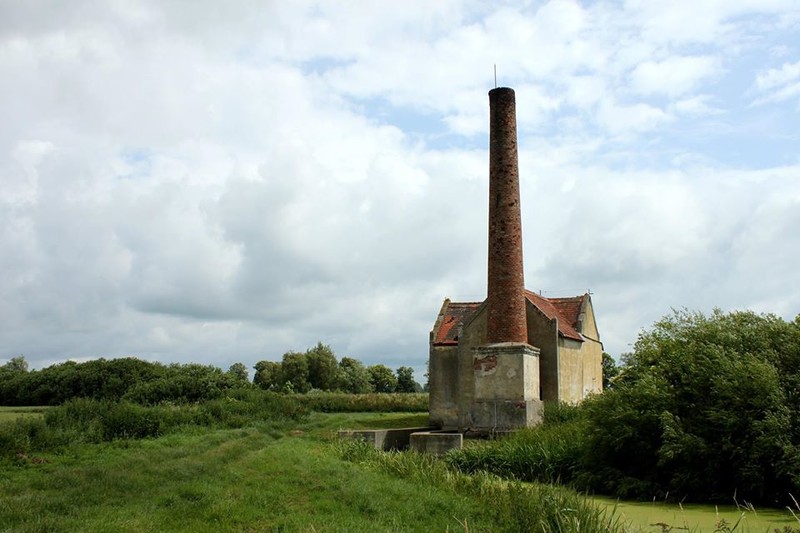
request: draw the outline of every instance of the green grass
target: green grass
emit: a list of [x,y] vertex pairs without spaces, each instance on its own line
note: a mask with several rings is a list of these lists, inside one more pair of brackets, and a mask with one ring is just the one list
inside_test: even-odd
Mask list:
[[28,532],[53,531],[439,531],[462,529],[458,521],[469,523],[471,531],[492,531],[492,518],[475,499],[454,492],[436,491],[420,484],[338,459],[327,440],[341,425],[362,426],[419,424],[426,416],[403,414],[390,415],[377,413],[346,416],[313,414],[304,422],[277,430],[268,424],[240,429],[218,429],[192,428],[192,432],[171,434],[158,439],[120,440],[109,443],[75,445],[55,454],[29,455],[24,461],[0,465],[0,531]]
[[10,407],[0,406],[0,423],[12,421],[22,418],[33,418],[42,417],[44,413],[49,407],[34,406],[28,407]]
[[[662,531],[657,522],[694,531],[713,531],[717,518],[710,506],[686,506],[683,511],[665,505],[619,503],[601,499],[585,500],[564,488],[502,480],[489,474],[466,475],[447,468],[445,462],[412,453],[386,453],[335,442],[336,431],[345,428],[408,427],[427,425],[427,413],[313,413],[294,419],[254,419],[244,427],[187,425],[158,438],[73,443],[0,457],[0,532],[93,531],[105,532],[176,531],[537,531],[541,532]],[[790,514],[764,510],[748,514],[735,532],[760,532],[795,525]],[[229,402],[220,404],[224,412],[237,415],[244,412],[242,406]],[[727,509],[721,514],[732,526],[739,515]],[[591,510],[592,501],[606,507],[603,514]]]
[[614,509],[619,517],[629,523],[634,528],[639,528],[644,532],[660,532],[671,527],[673,531],[688,531],[715,532],[722,524],[722,519],[733,531],[755,533],[773,532],[777,529],[782,532],[786,526],[800,530],[800,523],[789,510],[747,508],[743,506],[719,506],[700,504],[686,504],[651,502],[635,502],[619,501],[608,498],[596,497],[591,499],[605,508]]

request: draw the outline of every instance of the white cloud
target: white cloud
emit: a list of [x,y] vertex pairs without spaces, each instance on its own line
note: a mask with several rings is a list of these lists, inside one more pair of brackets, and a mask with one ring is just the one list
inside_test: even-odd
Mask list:
[[[756,93],[784,112],[759,118],[764,129],[795,131],[784,106],[797,79],[795,62],[757,73],[734,49],[774,62],[778,45],[787,59],[797,50],[763,25],[792,16],[791,4],[750,2],[587,4],[561,0],[521,6],[452,1],[382,4],[313,2],[271,3],[159,2],[143,0],[119,3],[3,4],[0,8],[0,290],[0,358],[22,353],[38,366],[64,358],[125,355],[219,364],[279,357],[284,351],[329,341],[341,355],[424,367],[427,336],[442,298],[481,299],[485,293],[488,89],[493,86],[492,64],[498,65],[498,83],[517,89],[527,266],[530,288],[593,290],[606,347],[615,354],[670,306],[757,306],[792,315],[798,307],[796,263],[797,150],[774,142],[761,151],[733,82],[756,79]],[[729,124],[723,131],[703,120],[722,112]],[[701,141],[681,134],[694,128],[707,132]],[[698,14],[678,28],[690,7]]]
[[631,74],[631,78],[634,90],[642,94],[660,94],[674,97],[685,94],[695,88],[703,80],[716,74],[719,68],[715,58],[707,56],[699,56],[683,57],[673,56],[660,61],[649,61],[639,64]]
[[608,100],[601,103],[597,111],[597,121],[613,136],[621,136],[652,130],[663,124],[672,120],[671,116],[662,109],[643,103],[628,105]]
[[755,90],[763,95],[754,102],[756,105],[771,102],[778,102],[800,96],[800,61],[793,63],[785,63],[779,68],[773,68],[762,72],[757,75],[755,85]]

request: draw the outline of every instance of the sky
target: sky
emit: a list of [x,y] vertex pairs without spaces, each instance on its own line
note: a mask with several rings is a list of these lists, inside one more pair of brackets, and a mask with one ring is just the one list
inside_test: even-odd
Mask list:
[[22,354],[34,369],[63,361],[132,356],[168,363],[253,364],[322,343],[368,364],[414,367],[421,382],[428,355],[428,336],[444,298],[475,302],[485,299],[488,201],[488,92],[495,84],[516,89],[526,286],[546,296],[574,296],[590,291],[604,348],[615,357],[631,350],[638,334],[673,309],[769,312],[791,320],[800,313],[800,9],[797,0],[664,0],[487,2],[466,0],[343,1],[0,0],[0,362]]

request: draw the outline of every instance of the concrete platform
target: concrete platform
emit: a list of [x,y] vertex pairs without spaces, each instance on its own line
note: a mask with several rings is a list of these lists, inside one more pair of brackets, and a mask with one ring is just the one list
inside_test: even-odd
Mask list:
[[425,427],[417,427],[413,428],[374,429],[358,430],[342,430],[338,432],[339,439],[359,439],[372,444],[375,449],[387,451],[390,450],[405,450],[409,448],[411,435],[415,433],[432,431],[437,428]]
[[461,449],[463,446],[463,434],[456,432],[426,431],[411,433],[410,440],[410,450],[422,453],[426,453],[438,456],[445,455],[450,449]]

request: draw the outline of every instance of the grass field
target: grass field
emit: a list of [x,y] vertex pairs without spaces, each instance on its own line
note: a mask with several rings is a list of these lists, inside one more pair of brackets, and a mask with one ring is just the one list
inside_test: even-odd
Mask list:
[[35,407],[0,407],[0,423],[26,417],[41,417],[48,407],[33,406]]
[[[497,493],[462,490],[457,484],[421,482],[419,469],[411,476],[397,473],[410,465],[400,456],[385,456],[372,463],[389,465],[389,469],[343,460],[333,443],[337,429],[348,428],[425,426],[428,419],[426,413],[314,413],[300,421],[272,421],[238,429],[218,429],[194,426],[157,438],[71,445],[54,453],[33,453],[0,462],[0,532],[91,531],[378,531],[515,531],[512,521],[497,521]],[[712,507],[685,506],[683,510],[658,504],[618,503],[598,498],[594,500],[620,521],[630,522],[619,531],[691,531],[714,531],[717,520]],[[762,511],[748,515],[735,531],[759,533],[788,525],[798,526],[789,513]],[[0,409],[5,421],[20,416],[41,416],[42,408]],[[529,493],[519,493],[523,500],[512,501],[508,513],[522,509]],[[564,531],[606,531],[596,526],[578,526]],[[734,525],[740,513],[724,511],[729,525]],[[558,511],[573,512],[554,500],[546,505],[559,506]]]
[[128,440],[102,444],[77,446],[57,455],[29,456],[22,464],[0,469],[0,531],[28,532],[51,531],[430,531],[462,530],[458,522],[467,523],[472,531],[492,531],[491,516],[474,500],[454,492],[438,491],[339,459],[326,442],[342,424],[350,427],[424,425],[426,415],[378,414],[313,415],[304,423],[277,429],[271,427],[204,431],[169,435],[158,439]]

